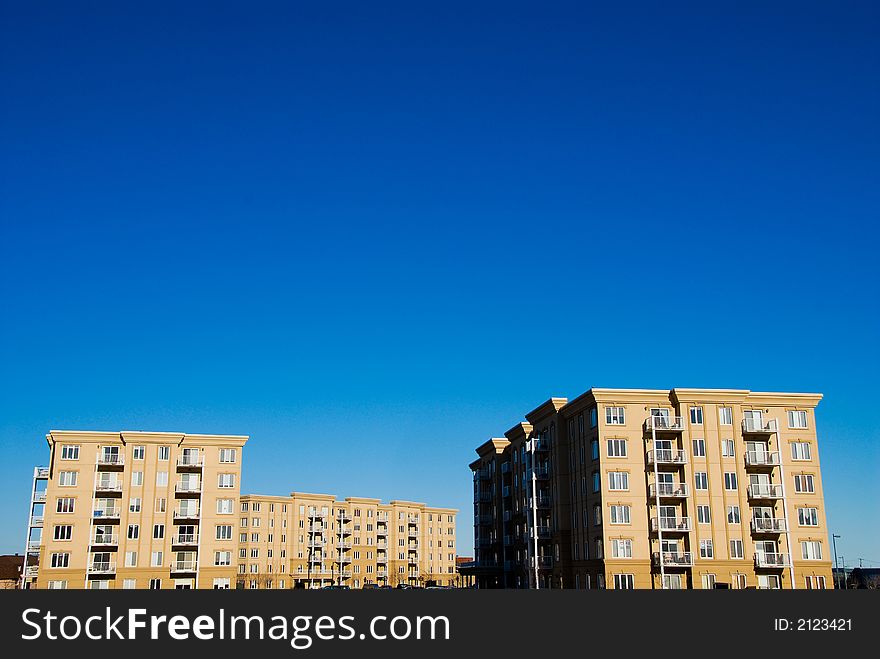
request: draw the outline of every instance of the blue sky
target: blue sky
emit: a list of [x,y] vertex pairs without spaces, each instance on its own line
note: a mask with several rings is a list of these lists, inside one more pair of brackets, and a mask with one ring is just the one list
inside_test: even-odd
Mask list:
[[295,490],[419,500],[461,508],[462,540],[471,540],[470,462],[479,443],[506,430],[549,395],[577,395],[592,386],[741,388],[824,392],[818,415],[828,519],[848,564],[861,557],[880,565],[880,459],[873,377],[878,365],[878,56],[876,3],[647,3],[417,3],[154,3],[136,10],[116,3],[3,3],[0,18],[0,223],[0,452],[6,476],[0,483],[0,552],[21,551],[31,467],[48,459],[44,436],[49,428],[147,429],[250,434],[242,491],[280,494]]

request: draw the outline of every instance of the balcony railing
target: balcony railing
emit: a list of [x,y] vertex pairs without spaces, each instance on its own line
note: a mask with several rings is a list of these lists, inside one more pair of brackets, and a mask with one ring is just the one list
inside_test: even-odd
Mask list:
[[509,462],[503,462],[501,468],[501,472],[502,474],[506,474],[510,473],[511,469],[511,463]]
[[551,527],[547,525],[539,525],[533,528],[534,533],[538,538],[543,539],[547,539],[551,537]]
[[345,511],[341,511],[343,512],[337,513],[336,517],[337,521],[343,522],[343,523],[352,521],[351,513]]
[[747,451],[745,454],[745,465],[751,467],[766,467],[778,466],[780,463],[780,456],[778,452]]
[[552,568],[553,564],[553,559],[549,556],[538,556],[531,559],[532,568],[537,564],[538,569],[547,569]]
[[198,543],[198,538],[196,534],[178,534],[174,539],[173,544],[180,546],[196,546]]
[[314,564],[323,562],[324,558],[323,554],[318,553],[314,553],[308,559],[310,563]]
[[689,517],[685,516],[680,518],[672,517],[655,517],[651,519],[651,525],[652,531],[656,531],[661,530],[667,532],[686,532],[690,531],[690,521]]
[[551,500],[549,496],[545,495],[537,495],[535,499],[535,504],[537,508],[549,508],[551,505]]
[[41,544],[41,540],[32,540],[27,542],[28,551],[39,551]]
[[175,485],[175,493],[201,493],[201,482],[177,482]]
[[88,564],[88,574],[115,574],[116,570],[116,561],[94,561]]
[[549,440],[545,438],[538,438],[533,440],[533,445],[535,451],[545,452],[550,450]]
[[751,528],[754,533],[783,533],[787,531],[786,520],[783,518],[762,518],[758,517],[753,519],[751,523]]
[[755,566],[761,568],[784,568],[789,566],[789,559],[788,554],[778,553],[762,553],[755,553]]
[[104,535],[96,536],[93,540],[91,544],[94,546],[114,546],[118,545],[118,536],[115,534],[108,535]]
[[653,498],[659,495],[660,498],[687,498],[689,495],[689,488],[687,483],[653,483],[649,485],[649,496]]
[[685,428],[685,422],[682,416],[676,416],[654,415],[647,418],[645,424],[647,431],[682,432]]
[[419,521],[419,519],[418,515],[410,514],[407,520],[409,525],[417,525]]
[[408,537],[412,538],[416,538],[419,537],[419,531],[417,530],[409,530],[408,533]]
[[487,467],[483,467],[474,470],[473,474],[475,480],[489,479],[489,471]]
[[195,519],[199,518],[199,513],[198,509],[185,509],[187,510],[176,509],[173,513],[173,519]]
[[97,461],[98,466],[124,466],[125,462],[124,455],[120,454],[114,455],[99,454]]
[[37,467],[35,471],[35,477],[40,479],[44,479],[49,477],[50,471],[48,467]]
[[25,578],[35,578],[38,576],[39,568],[37,565],[28,565],[25,569]]
[[349,540],[343,540],[341,541],[337,540],[334,544],[337,549],[348,549],[352,547],[352,542]]
[[493,521],[493,516],[489,514],[476,515],[477,523],[480,525],[492,525]]
[[503,536],[503,544],[507,546],[507,545],[511,545],[513,542],[513,536],[508,534]]
[[754,418],[744,418],[742,424],[742,432],[745,434],[772,434],[777,432],[778,424],[776,419],[771,419],[767,420]]
[[38,491],[40,492],[35,492],[33,496],[34,502],[45,502],[47,499],[46,491]]
[[177,460],[177,467],[204,467],[204,456],[200,454],[196,456],[184,455],[179,456]]
[[783,497],[783,490],[781,484],[752,484],[748,486],[748,497],[751,499],[779,499]]
[[323,525],[321,524],[313,524],[308,526],[308,531],[311,533],[323,533],[325,529]]
[[681,449],[657,449],[647,451],[647,461],[649,465],[658,464],[665,464],[682,465],[687,463],[687,455],[685,451]]
[[106,491],[113,492],[121,492],[123,488],[123,484],[121,480],[117,480],[115,481],[98,481],[95,486],[95,491],[106,492]]
[[666,567],[689,567],[694,565],[692,552],[677,552],[665,551],[663,552],[654,552],[653,557],[655,565]]
[[487,503],[492,501],[492,493],[487,491],[479,491],[475,496],[475,501],[483,503]]
[[171,569],[171,573],[187,573],[196,572],[198,563],[196,560],[187,560],[185,561],[176,561],[172,562]]
[[550,468],[546,466],[539,466],[534,469],[535,478],[538,480],[545,480],[549,479],[550,475]]
[[98,508],[93,511],[93,517],[96,519],[118,519],[120,516],[120,508]]
[[38,528],[43,526],[44,520],[44,516],[32,516],[30,524],[31,528],[32,527]]

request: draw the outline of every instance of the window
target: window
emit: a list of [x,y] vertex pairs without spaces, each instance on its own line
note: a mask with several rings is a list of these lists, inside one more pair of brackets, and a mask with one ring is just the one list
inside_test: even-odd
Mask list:
[[75,506],[75,499],[71,497],[66,497],[57,499],[56,510],[57,513],[73,513]]
[[694,476],[695,478],[695,490],[708,490],[708,479],[707,472],[695,472]]
[[706,454],[705,449],[705,439],[692,439],[693,453],[694,457],[705,457]]
[[627,441],[624,439],[609,439],[607,442],[608,457],[614,457],[623,458],[627,457]]
[[143,485],[143,472],[139,471],[133,471],[131,477],[131,485],[134,487]]
[[162,566],[163,560],[163,551],[153,551],[151,555],[151,566],[155,567]]
[[740,509],[738,505],[731,505],[727,507],[727,517],[728,523],[733,524],[740,524],[741,522]]
[[218,577],[213,579],[213,589],[230,589],[230,578],[224,578]]
[[818,526],[818,508],[813,507],[798,508],[798,521],[801,526]]
[[625,425],[625,411],[623,407],[605,407],[606,415],[606,424],[613,425]]
[[217,499],[217,514],[232,514],[234,501],[233,499]]
[[47,582],[47,589],[68,589],[68,582],[65,580],[52,580]]
[[141,498],[136,497],[130,499],[129,510],[132,513],[141,513]]
[[132,540],[139,539],[139,524],[129,524],[127,531],[127,538]]
[[737,490],[737,476],[736,472],[725,472],[724,477],[725,489],[729,491],[733,491]]
[[597,408],[592,408],[590,411],[590,427],[594,429],[597,425]]
[[72,536],[72,525],[56,525],[54,528],[54,540],[59,541],[67,541],[71,540]]
[[694,407],[690,407],[690,420],[691,424],[703,425],[703,408],[698,406]]
[[628,472],[609,472],[609,490],[629,490],[628,481]]
[[601,488],[600,481],[600,477],[598,472],[594,471],[592,474],[592,488],[594,493],[599,492]]
[[809,443],[805,442],[791,442],[791,454],[793,460],[811,460],[811,448]]
[[598,439],[591,440],[591,460],[599,460],[599,443]]
[[732,408],[730,407],[719,407],[719,421],[720,425],[732,425],[733,421]]
[[133,449],[132,456],[134,460],[143,460],[145,456],[145,446],[134,446]]
[[814,493],[814,486],[813,475],[809,474],[796,474],[794,477],[795,491],[798,493]]
[[151,578],[149,584],[149,589],[161,589],[161,579],[157,578]]
[[822,560],[822,554],[821,543],[817,541],[801,541],[802,558],[805,560]]
[[824,589],[826,588],[826,583],[825,576],[819,575],[815,576],[805,576],[805,586],[807,590]]
[[807,428],[807,411],[798,411],[792,410],[788,412],[788,424],[789,428],[803,429]]
[[218,525],[216,528],[216,540],[232,540],[232,525]]
[[682,589],[681,580],[681,575],[677,574],[665,574],[663,577],[662,587],[666,590],[677,590]]
[[235,463],[236,459],[236,448],[225,448],[219,450],[219,463]]
[[59,474],[59,485],[73,487],[77,485],[77,480],[78,472],[74,471],[61,471]]
[[710,505],[698,505],[697,510],[698,524],[710,524],[711,520]]
[[170,450],[168,446],[158,446],[158,460],[163,461],[169,460]]
[[50,564],[52,568],[65,568],[69,567],[70,553],[66,552],[58,552],[56,553],[52,553],[51,556]]
[[123,582],[123,589],[136,589],[136,579],[124,579]]
[[730,559],[742,559],[744,555],[743,541],[739,539],[730,540]]
[[734,454],[735,449],[734,440],[732,439],[721,439],[721,451],[722,457],[734,457],[735,453]]
[[702,577],[702,589],[715,589],[715,574],[703,574]]
[[594,525],[598,526],[602,524],[602,506],[599,504],[594,504],[593,509],[593,515]]
[[705,559],[710,559],[714,558],[713,540],[700,540],[700,558]]
[[631,506],[627,505],[612,505],[610,508],[610,524],[631,524]]
[[747,588],[747,578],[745,574],[739,573],[732,574],[731,589],[738,589],[742,590]]
[[231,566],[231,561],[232,555],[231,551],[216,551],[215,554],[215,566]]
[[125,567],[137,567],[137,551],[127,551],[125,554],[124,563]]
[[235,481],[235,474],[227,473],[222,473],[218,475],[218,488],[233,488]]
[[614,574],[614,589],[634,589],[634,575],[630,574]]
[[616,558],[632,558],[632,539],[612,539],[611,543],[612,545],[612,556]]
[[61,460],[78,460],[80,447],[77,445],[63,445],[61,448]]
[[161,487],[167,487],[168,483],[168,472],[164,471],[159,471],[156,475],[156,486]]
[[165,524],[154,524],[153,531],[153,539],[164,539]]

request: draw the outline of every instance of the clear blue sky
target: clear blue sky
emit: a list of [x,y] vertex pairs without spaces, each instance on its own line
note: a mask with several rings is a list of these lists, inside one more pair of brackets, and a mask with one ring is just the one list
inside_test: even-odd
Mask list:
[[549,395],[576,395],[591,387],[720,387],[824,392],[818,414],[828,517],[848,564],[860,556],[880,563],[880,458],[875,381],[878,364],[878,191],[880,8],[872,2],[646,3],[454,3],[152,3],[135,11],[128,3],[2,3],[0,148],[0,460],[0,552],[21,551],[31,467],[48,459],[44,436],[48,428],[147,429],[250,434],[242,491],[281,494],[296,490],[419,500],[459,507],[463,551],[471,541],[470,462],[475,445],[506,430]]

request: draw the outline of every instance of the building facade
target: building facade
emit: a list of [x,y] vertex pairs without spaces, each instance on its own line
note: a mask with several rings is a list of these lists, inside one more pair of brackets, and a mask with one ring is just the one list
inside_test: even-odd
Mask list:
[[289,496],[244,495],[241,499],[238,523],[237,587],[253,589],[316,588],[334,585],[355,588],[406,585],[454,585],[456,578],[456,510],[447,508],[431,508],[422,503],[395,500],[383,505],[379,499],[350,497],[340,501],[331,495],[294,492]]
[[822,395],[700,389],[647,390],[594,388],[573,400],[554,397],[525,416],[527,420],[477,448],[478,459],[473,463],[476,560],[470,569],[481,587],[666,589],[689,588],[829,588],[833,586],[814,413]]
[[46,437],[50,451],[49,466],[35,468],[25,552],[39,556],[38,566],[27,566],[25,586],[40,588],[143,589],[230,588],[235,586],[239,493],[243,449],[247,436],[191,435],[181,433],[52,431]]

